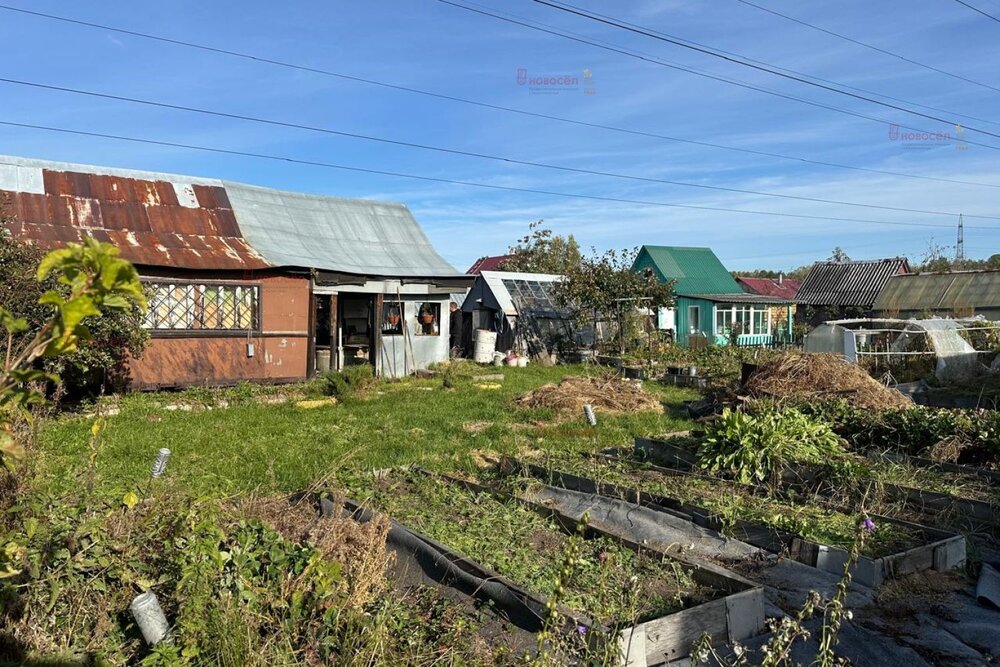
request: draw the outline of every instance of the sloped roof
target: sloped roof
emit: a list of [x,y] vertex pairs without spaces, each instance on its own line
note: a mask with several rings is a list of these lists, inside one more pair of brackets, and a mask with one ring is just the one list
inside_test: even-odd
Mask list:
[[0,156],[0,205],[17,219],[9,226],[14,234],[49,249],[90,236],[119,246],[123,257],[140,266],[211,270],[248,270],[275,267],[293,267],[381,277],[450,277],[463,275],[438,255],[408,209],[401,204],[303,194],[210,179]]
[[676,247],[643,245],[633,265],[634,271],[652,267],[661,281],[675,280],[674,289],[676,293],[688,295],[705,294],[735,294],[743,291],[711,249],[694,247]]
[[940,272],[902,275],[891,277],[874,302],[874,309],[881,311],[895,311],[952,310],[1000,308],[1000,271],[992,270],[972,271]]
[[832,261],[816,262],[801,283],[796,299],[797,303],[809,305],[847,306],[871,307],[880,291],[884,288],[891,277],[897,274],[910,272],[906,258],[892,258],[888,259],[849,261],[842,262]]
[[710,294],[678,294],[678,296],[704,300],[716,303],[738,303],[751,304],[774,305],[782,305],[792,303],[792,299],[747,293],[745,292],[740,292],[736,293]]
[[761,295],[791,300],[795,298],[801,283],[801,280],[784,278],[779,283],[779,279],[769,278],[744,277],[739,276],[736,281],[743,287],[745,292]]
[[498,271],[502,263],[512,256],[508,254],[504,254],[506,255],[481,257],[473,263],[465,273],[469,275],[478,275],[484,271]]
[[[546,310],[554,304],[550,287],[556,282],[562,279],[561,275],[512,272],[483,271],[478,276],[469,293],[464,300],[463,309],[470,312],[475,309],[477,303],[487,308],[500,311],[509,316],[518,316],[524,307],[535,308],[539,301],[547,302],[540,305]],[[518,283],[522,283],[529,288],[527,294],[522,294],[525,290],[511,288]],[[537,293],[533,295],[529,292],[531,288],[537,288]]]

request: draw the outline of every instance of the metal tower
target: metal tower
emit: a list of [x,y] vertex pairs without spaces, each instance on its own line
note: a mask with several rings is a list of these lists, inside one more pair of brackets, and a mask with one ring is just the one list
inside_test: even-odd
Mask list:
[[965,259],[964,246],[964,228],[963,215],[960,213],[958,224],[957,234],[956,253],[955,257],[956,261],[961,261]]

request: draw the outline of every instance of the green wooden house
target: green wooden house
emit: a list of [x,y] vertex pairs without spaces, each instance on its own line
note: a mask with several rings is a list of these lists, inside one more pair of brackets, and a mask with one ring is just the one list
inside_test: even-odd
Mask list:
[[710,248],[657,246],[642,246],[633,266],[636,271],[652,270],[661,282],[674,281],[675,308],[662,310],[658,318],[660,328],[673,330],[677,342],[683,345],[707,344],[753,346],[768,345],[776,341],[792,339],[792,302],[781,298],[745,293]]

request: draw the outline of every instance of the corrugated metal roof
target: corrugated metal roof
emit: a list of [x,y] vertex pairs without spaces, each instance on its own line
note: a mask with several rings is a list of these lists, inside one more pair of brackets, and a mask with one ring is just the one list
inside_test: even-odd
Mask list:
[[755,294],[788,299],[794,299],[801,284],[801,280],[784,278],[780,279],[772,278],[766,278],[742,277],[737,277],[737,281],[742,285],[745,291]]
[[194,269],[247,270],[267,268],[272,265],[244,240],[234,212],[221,182],[177,176],[87,168],[60,163],[0,157],[0,207],[16,219],[8,227],[17,237],[29,240],[48,250],[90,237],[119,246],[123,257],[139,265]]
[[401,204],[303,194],[210,179],[0,156],[0,204],[4,195],[9,200],[7,209],[17,217],[11,231],[48,249],[89,236],[120,246],[123,256],[138,265],[217,270],[242,270],[284,266],[389,278],[450,277],[463,275],[438,255],[408,209]]
[[696,299],[701,299],[718,303],[742,303],[755,304],[782,305],[792,303],[793,299],[783,299],[779,297],[773,297],[742,292],[736,293],[714,294],[677,294],[679,296]]
[[643,245],[633,266],[636,271],[652,267],[662,281],[675,280],[674,291],[680,294],[726,294],[743,292],[741,288],[711,249],[694,247],[675,247]]
[[294,193],[247,185],[224,182],[245,238],[274,265],[304,267],[355,274],[394,277],[437,277],[462,275],[437,253],[407,207],[401,204]]
[[874,309],[881,311],[895,311],[952,310],[1000,308],[1000,271],[984,270],[901,275],[891,278],[874,302]]
[[484,271],[498,271],[501,263],[512,256],[506,253],[506,255],[480,257],[465,273],[469,275],[477,275]]
[[877,296],[892,276],[910,270],[905,258],[838,262],[834,261],[816,262],[803,280],[796,298],[797,303],[811,305],[872,307]]

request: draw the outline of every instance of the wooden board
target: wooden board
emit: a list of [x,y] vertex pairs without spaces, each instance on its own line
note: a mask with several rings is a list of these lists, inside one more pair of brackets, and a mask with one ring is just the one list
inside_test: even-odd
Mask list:
[[[938,529],[880,515],[871,515],[876,522],[892,523],[920,531],[929,539],[927,543],[903,552],[875,559],[861,555],[851,572],[858,583],[874,589],[892,577],[927,569],[946,570],[964,565],[966,554],[966,542],[963,536]],[[540,479],[547,479],[566,488],[588,493],[598,493],[676,515],[686,516],[695,524],[722,533],[723,521],[709,509],[673,498],[648,493],[604,483],[599,484],[581,476],[545,469],[538,466],[507,462],[507,467],[520,466],[523,472]],[[848,556],[846,549],[809,540],[801,536],[749,521],[739,519],[726,532],[735,538],[773,553],[787,553],[790,558],[824,571],[839,575],[843,572]],[[652,470],[666,474],[705,477],[688,471],[648,466]],[[597,455],[610,460],[617,460],[613,455]],[[844,510],[831,504],[831,509]]]

